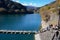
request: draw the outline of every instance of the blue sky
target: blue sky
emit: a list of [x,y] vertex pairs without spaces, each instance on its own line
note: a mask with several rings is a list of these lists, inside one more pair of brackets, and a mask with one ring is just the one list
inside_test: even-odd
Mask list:
[[56,0],[12,0],[18,2],[26,6],[33,6],[40,7],[50,3]]

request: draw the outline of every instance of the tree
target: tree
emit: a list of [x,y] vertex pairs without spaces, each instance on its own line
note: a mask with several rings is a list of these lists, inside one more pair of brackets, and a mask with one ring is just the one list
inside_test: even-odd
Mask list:
[[60,8],[60,5],[59,6]]
[[48,6],[47,6],[48,10],[52,7]]
[[25,10],[23,9],[21,9],[21,12],[25,12]]

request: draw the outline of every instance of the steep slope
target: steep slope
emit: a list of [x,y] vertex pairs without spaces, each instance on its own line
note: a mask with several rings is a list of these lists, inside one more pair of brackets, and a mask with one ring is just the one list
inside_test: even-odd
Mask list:
[[0,0],[0,12],[4,12],[15,13],[28,13],[26,12],[30,13],[31,12],[27,11],[26,7],[19,3],[15,2],[14,2],[11,0]]
[[[51,3],[46,5],[39,8],[39,10],[37,10],[40,14],[42,18],[42,23],[43,21],[42,26],[43,27],[45,27],[46,25],[46,28],[48,23],[48,25],[52,25],[51,24],[55,27],[57,25],[58,25],[59,16],[58,12],[60,8],[60,0],[55,0],[57,1],[51,2]],[[44,22],[45,22],[45,23],[44,24]],[[47,23],[47,24],[46,24],[46,23]],[[45,25],[45,26],[44,26],[44,25]]]
[[49,15],[56,13],[57,16],[59,14],[57,13],[58,11],[56,8],[60,7],[60,0],[55,0],[57,1],[51,2],[51,3],[44,6],[40,7],[38,11],[41,15],[42,16],[42,20],[46,20],[47,17],[49,17]]

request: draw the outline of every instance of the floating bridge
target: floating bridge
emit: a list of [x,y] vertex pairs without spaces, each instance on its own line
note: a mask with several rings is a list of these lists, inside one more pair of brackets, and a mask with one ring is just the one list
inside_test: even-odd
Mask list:
[[33,34],[31,33],[36,34],[39,32],[35,31],[24,31],[12,30],[0,30],[0,33],[9,34]]

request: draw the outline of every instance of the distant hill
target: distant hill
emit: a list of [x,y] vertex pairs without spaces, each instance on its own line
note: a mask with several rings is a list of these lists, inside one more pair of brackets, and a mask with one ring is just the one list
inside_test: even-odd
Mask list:
[[27,6],[26,5],[27,9],[32,9],[34,10],[38,7],[31,6]]
[[26,13],[24,14],[28,13],[32,13],[34,12],[27,11],[27,8],[21,4],[10,0],[0,0],[0,13],[6,13],[4,12],[11,13],[20,13],[18,14],[22,13]]
[[27,10],[33,12],[31,11],[36,12],[39,8],[40,7],[30,6],[26,6]]

